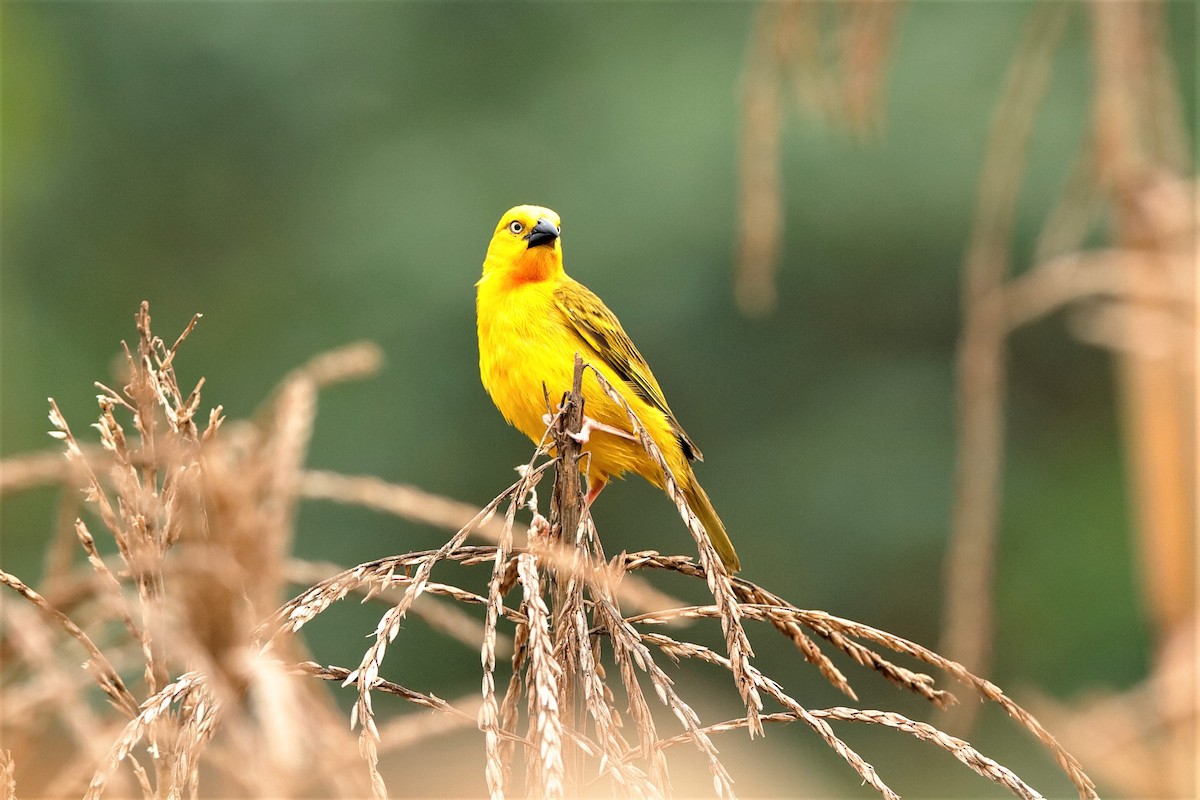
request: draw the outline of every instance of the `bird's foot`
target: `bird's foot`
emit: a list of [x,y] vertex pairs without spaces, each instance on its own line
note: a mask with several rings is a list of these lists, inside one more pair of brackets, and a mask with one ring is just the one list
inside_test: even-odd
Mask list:
[[[604,432],[633,441],[637,441],[637,437],[629,432],[619,428],[598,421],[585,415],[579,432],[567,431],[567,435],[582,445],[588,443],[592,432],[599,431]],[[553,417],[549,414],[545,414],[542,420],[548,427],[551,423]]]

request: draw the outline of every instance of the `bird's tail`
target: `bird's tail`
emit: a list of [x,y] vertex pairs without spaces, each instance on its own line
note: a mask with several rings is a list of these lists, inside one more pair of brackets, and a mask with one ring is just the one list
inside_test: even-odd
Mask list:
[[703,525],[713,545],[727,570],[732,574],[740,570],[740,561],[722,522],[713,507],[707,495],[692,473],[683,489],[684,494],[691,508]]

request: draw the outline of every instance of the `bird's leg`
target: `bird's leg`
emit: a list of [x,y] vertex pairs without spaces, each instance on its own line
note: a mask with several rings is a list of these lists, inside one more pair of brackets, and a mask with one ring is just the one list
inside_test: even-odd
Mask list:
[[636,442],[636,437],[632,434],[622,429],[602,423],[592,418],[585,416],[582,423],[580,431],[577,433],[568,432],[566,433],[581,444],[586,444],[589,440],[590,436],[593,431],[599,431],[604,432]]
[[589,490],[585,499],[586,506],[590,507],[591,505],[605,487],[607,483],[607,478],[601,478],[597,477],[590,480],[589,486]]
[[[624,430],[598,421],[585,415],[579,433],[567,431],[567,435],[581,444],[587,444],[593,431],[600,431],[633,441],[637,441],[636,436]],[[548,426],[552,421],[551,415],[546,414],[541,421]]]

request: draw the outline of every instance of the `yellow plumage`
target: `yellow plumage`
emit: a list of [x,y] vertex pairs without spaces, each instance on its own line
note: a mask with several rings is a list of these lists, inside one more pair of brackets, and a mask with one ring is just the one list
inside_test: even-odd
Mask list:
[[[545,433],[546,396],[555,404],[572,385],[574,355],[578,352],[621,393],[657,445],[690,504],[704,526],[728,570],[737,571],[741,566],[725,529],[688,463],[703,458],[673,415],[652,372],[615,317],[594,293],[564,273],[559,235],[560,219],[554,211],[536,206],[517,206],[502,216],[492,238],[477,287],[477,318],[482,382],[505,419],[537,443]],[[586,377],[583,384],[586,417],[600,424],[582,446],[590,480],[589,500],[593,499],[609,478],[633,471],[661,489],[666,476],[630,434],[631,426],[623,408]]]

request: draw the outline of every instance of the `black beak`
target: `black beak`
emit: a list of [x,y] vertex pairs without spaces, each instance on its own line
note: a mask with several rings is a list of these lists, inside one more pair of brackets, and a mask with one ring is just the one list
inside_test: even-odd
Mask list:
[[560,229],[549,220],[542,217],[524,238],[528,243],[527,247],[530,248],[543,245],[552,244],[560,236]]

